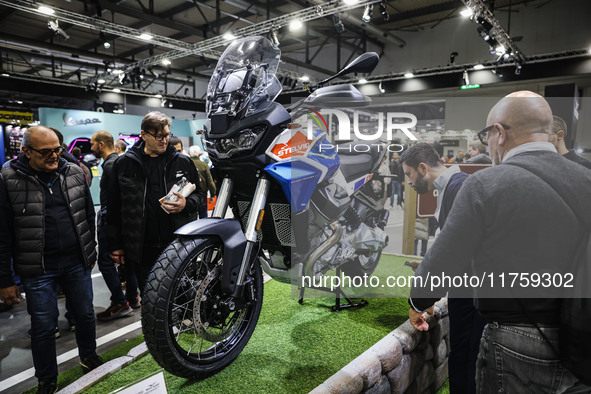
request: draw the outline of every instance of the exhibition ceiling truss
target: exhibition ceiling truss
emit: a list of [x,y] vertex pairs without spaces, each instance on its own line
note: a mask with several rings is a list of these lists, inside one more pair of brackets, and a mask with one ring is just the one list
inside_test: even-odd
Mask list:
[[[232,37],[264,35],[280,43],[282,62],[278,75],[286,92],[298,91],[302,86],[300,76],[310,73],[316,81],[333,73],[369,47],[381,54],[387,44],[394,50],[407,44],[399,35],[435,29],[443,20],[456,18],[467,8],[471,11],[475,37],[480,34],[497,60],[485,63],[484,67],[493,70],[500,66],[512,65],[517,73],[534,58],[525,56],[494,15],[496,11],[512,13],[512,7],[534,3],[541,8],[550,0],[517,0],[274,0],[247,1],[243,0],[166,0],[65,0],[0,0],[0,75],[17,79],[55,85],[84,87],[94,92],[118,90],[128,93],[149,96],[157,93],[189,101],[202,101],[204,91],[196,82],[204,83],[209,79],[213,66]],[[455,73],[472,65],[448,64],[414,71],[416,76]],[[382,82],[404,78],[404,70],[397,70],[394,63],[389,73],[367,77],[369,82]],[[338,52],[330,60],[318,61],[329,46]],[[295,19],[304,25],[299,32],[292,32],[290,25]],[[578,53],[568,52],[548,56],[583,56]],[[40,9],[40,5],[47,5],[52,10]],[[536,61],[545,61],[543,56]]]

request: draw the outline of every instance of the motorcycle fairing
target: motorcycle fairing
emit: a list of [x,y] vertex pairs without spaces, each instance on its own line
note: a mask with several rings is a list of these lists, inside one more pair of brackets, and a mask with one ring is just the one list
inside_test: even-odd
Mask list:
[[269,165],[264,170],[279,182],[286,197],[289,202],[291,210],[294,214],[306,209],[313,193],[322,175],[322,171],[316,167],[302,160],[292,160]]
[[325,132],[314,130],[314,139],[310,140],[301,130],[286,129],[280,134],[276,138],[265,153],[279,163],[268,165],[264,170],[280,183],[293,213],[301,212],[307,208],[311,197],[318,184],[333,176],[339,168],[340,159],[332,145],[327,142]]
[[176,230],[174,234],[180,236],[214,235],[220,238],[224,246],[224,254],[222,270],[222,280],[221,284],[223,292],[232,293],[235,287],[235,283],[241,263],[247,241],[240,223],[238,219],[204,218],[189,223]]

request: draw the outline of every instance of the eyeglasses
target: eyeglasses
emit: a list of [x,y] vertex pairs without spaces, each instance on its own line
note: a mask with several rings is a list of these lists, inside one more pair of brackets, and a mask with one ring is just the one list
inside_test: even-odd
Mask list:
[[[491,125],[478,132],[477,135],[481,143],[485,145],[488,145],[488,132],[494,128],[494,125]],[[508,130],[510,129],[510,126],[501,123],[500,125],[505,129]]]
[[161,142],[172,137],[173,135],[172,133],[162,134],[158,135],[147,132],[146,133],[150,135],[156,140]]
[[38,153],[43,157],[46,158],[51,157],[54,153],[58,156],[59,156],[63,153],[64,149],[63,147],[59,147],[51,149],[43,149],[39,150],[29,146],[26,147]]

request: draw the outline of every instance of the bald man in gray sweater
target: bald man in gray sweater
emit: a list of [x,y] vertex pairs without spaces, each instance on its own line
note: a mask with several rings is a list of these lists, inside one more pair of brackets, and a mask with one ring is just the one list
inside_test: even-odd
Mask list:
[[[495,279],[497,287],[488,284],[482,288],[470,283],[464,296],[475,295],[476,308],[489,322],[483,333],[476,371],[477,393],[561,392],[567,389],[591,390],[560,364],[555,349],[558,342],[561,301],[556,298],[561,290],[557,288],[524,286],[520,289],[509,286],[509,273],[569,272],[579,246],[591,229],[591,175],[587,169],[560,156],[552,144],[548,142],[552,127],[552,113],[546,100],[531,92],[516,92],[500,100],[489,113],[485,129],[478,134],[482,142],[488,144],[494,167],[477,172],[467,179],[457,196],[444,228],[416,272],[421,278],[434,277],[471,275]],[[425,289],[419,286],[411,290],[410,324],[421,330],[428,328],[424,311],[431,312],[431,305],[448,290],[443,287]],[[504,274],[506,281],[501,289],[500,276]],[[553,349],[546,338],[555,344]]]

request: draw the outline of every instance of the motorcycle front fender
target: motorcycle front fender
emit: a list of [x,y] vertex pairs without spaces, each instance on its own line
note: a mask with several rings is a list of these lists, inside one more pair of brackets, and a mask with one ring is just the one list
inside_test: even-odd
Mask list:
[[204,218],[188,223],[175,231],[176,236],[186,237],[214,236],[219,238],[223,244],[223,251],[222,280],[221,285],[224,292],[233,293],[235,286],[247,241],[239,221],[236,219]]

